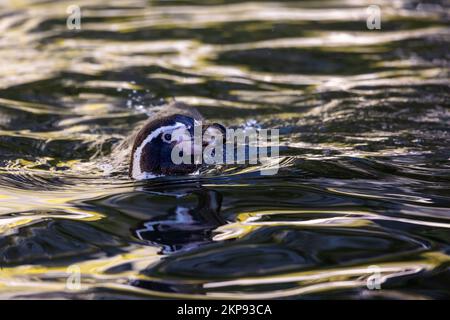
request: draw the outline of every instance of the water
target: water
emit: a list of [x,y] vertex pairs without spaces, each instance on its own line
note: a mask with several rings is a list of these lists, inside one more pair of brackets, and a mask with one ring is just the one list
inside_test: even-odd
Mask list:
[[[426,299],[450,297],[450,199],[449,18],[447,1],[381,1],[382,30],[367,30],[366,23],[368,1],[210,1],[76,0],[82,11],[82,30],[66,29],[67,8],[74,1],[0,1],[0,298],[285,298]],[[156,108],[174,99],[194,105],[210,120],[236,127],[280,128],[281,135],[281,167],[277,176],[259,176],[259,166],[232,166],[200,175],[135,182],[127,178],[126,162],[119,162],[114,148]]]

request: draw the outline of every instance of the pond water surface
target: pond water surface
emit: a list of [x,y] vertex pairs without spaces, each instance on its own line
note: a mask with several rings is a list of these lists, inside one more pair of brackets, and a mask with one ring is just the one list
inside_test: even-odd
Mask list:
[[[0,298],[292,298],[415,299],[450,298],[450,204],[449,13],[446,1],[377,1],[382,13],[381,30],[368,30],[366,25],[368,1],[200,1],[88,0],[66,1],[11,0],[0,2]],[[128,179],[126,163],[118,163],[114,149],[158,107],[175,99],[197,107],[209,119],[233,127],[279,128],[281,145],[279,174],[261,177],[258,166],[231,166],[193,176],[135,181]],[[75,3],[82,9],[81,30],[69,30],[66,25],[67,7]]]

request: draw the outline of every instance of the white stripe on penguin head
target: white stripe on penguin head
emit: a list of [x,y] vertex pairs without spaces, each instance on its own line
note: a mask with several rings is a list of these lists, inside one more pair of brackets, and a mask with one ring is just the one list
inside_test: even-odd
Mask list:
[[174,130],[183,127],[187,128],[184,124],[177,122],[175,123],[177,124],[170,126],[164,126],[157,129],[147,136],[145,140],[137,147],[133,155],[133,160],[132,177],[137,180],[139,180],[142,176],[143,172],[140,165],[140,161],[142,153],[143,150],[145,146],[155,138],[159,136],[160,133],[165,132],[170,130]]

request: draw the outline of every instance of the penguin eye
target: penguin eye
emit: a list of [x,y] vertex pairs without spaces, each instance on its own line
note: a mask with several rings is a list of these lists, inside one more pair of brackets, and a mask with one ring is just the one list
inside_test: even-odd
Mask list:
[[170,133],[165,133],[164,135],[163,133],[162,139],[164,142],[169,143],[171,142],[172,136]]

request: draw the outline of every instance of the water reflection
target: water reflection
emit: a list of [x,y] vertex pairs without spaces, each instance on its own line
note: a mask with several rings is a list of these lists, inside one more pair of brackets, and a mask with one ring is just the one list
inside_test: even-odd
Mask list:
[[[445,1],[377,1],[382,10],[382,30],[367,31],[365,13],[370,1],[333,0],[329,1],[150,1],[144,0],[76,1],[82,9],[82,30],[74,31],[66,29],[66,10],[72,1],[0,1],[0,298],[216,298],[421,298],[449,298],[450,165],[448,51],[449,45],[448,12]],[[259,176],[260,166],[214,168],[193,176],[138,182],[127,179],[127,154],[118,156],[115,150],[158,107],[174,99],[196,106],[208,120],[232,127],[252,126],[281,129],[280,170],[276,176]],[[72,291],[67,288],[68,267],[75,265],[81,270],[82,290]],[[379,267],[382,290],[367,289],[371,264]]]
[[[188,250],[204,244],[212,242],[212,232],[219,226],[226,224],[226,222],[220,214],[220,210],[222,201],[222,195],[217,191],[199,186],[199,187],[177,189],[170,192],[160,190],[156,191],[158,195],[166,195],[173,198],[174,207],[159,215],[154,216],[149,220],[142,223],[138,227],[133,229],[133,233],[140,239],[147,242],[152,245],[163,246],[162,253],[167,254],[182,250]],[[178,203],[185,203],[184,199],[194,197],[195,205],[186,206]],[[152,193],[152,188],[143,187],[143,191]]]

